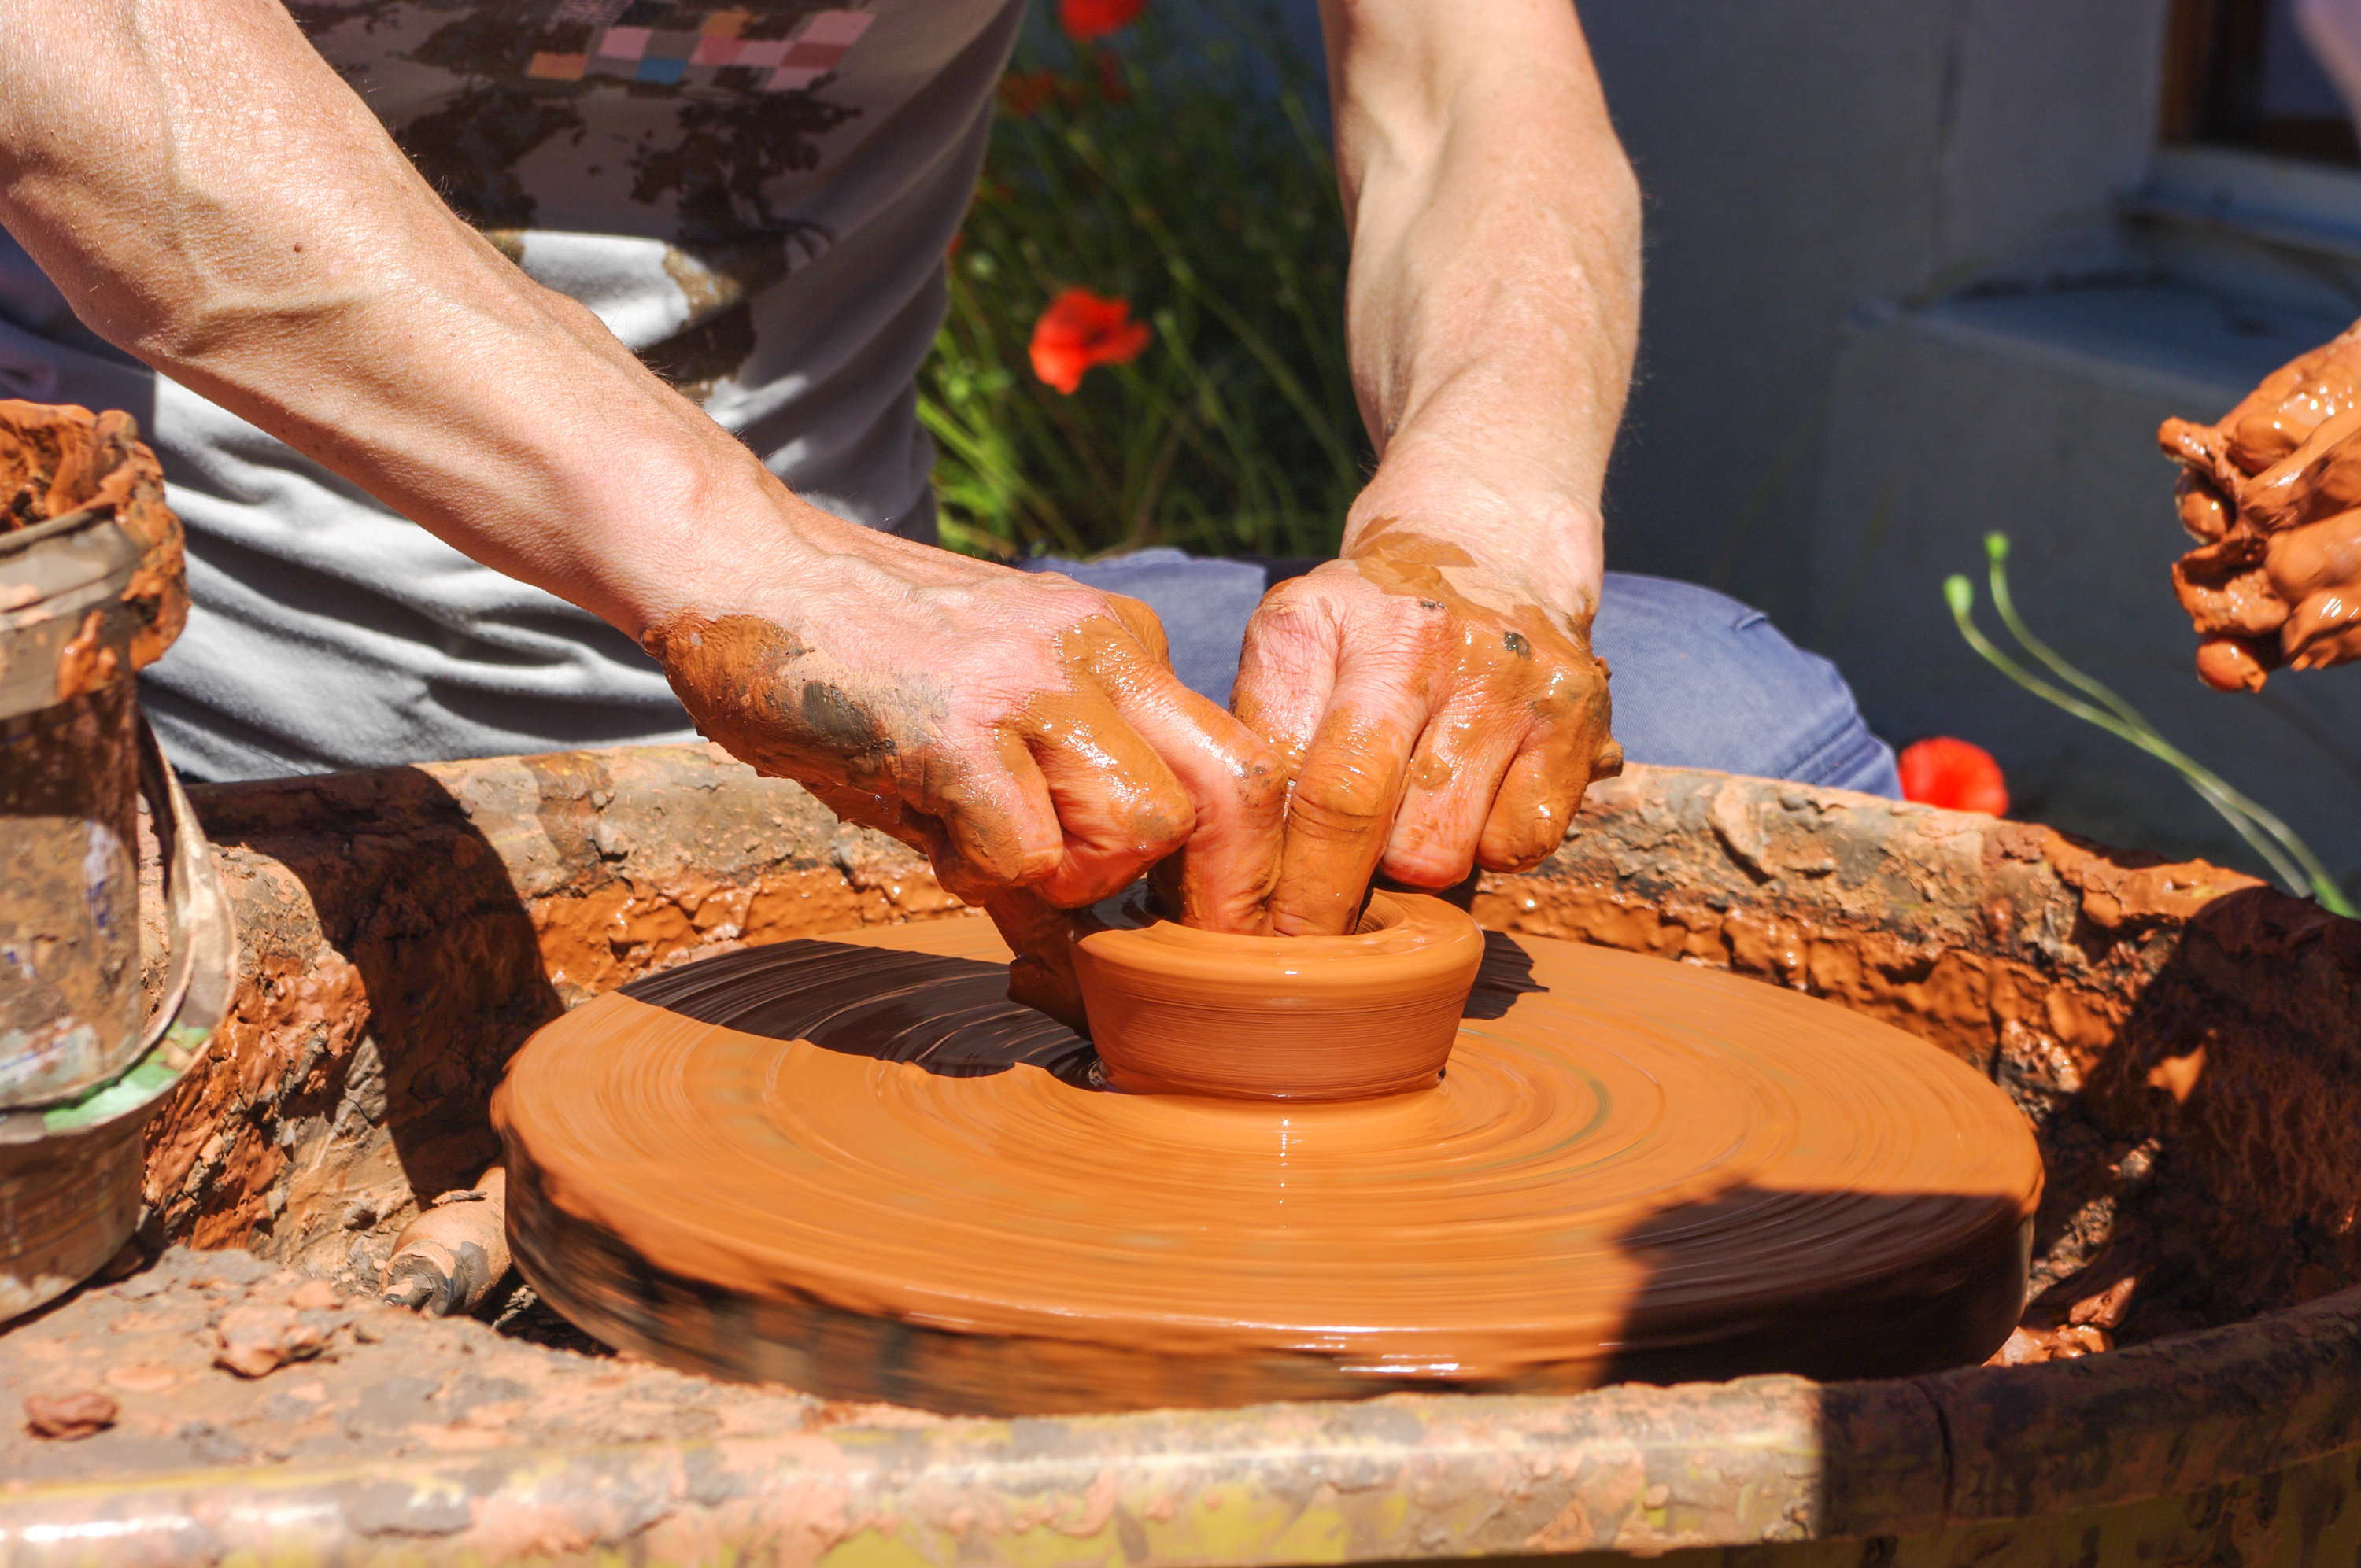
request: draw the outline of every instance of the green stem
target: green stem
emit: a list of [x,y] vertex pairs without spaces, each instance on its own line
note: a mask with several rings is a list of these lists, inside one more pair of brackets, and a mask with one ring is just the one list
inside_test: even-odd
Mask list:
[[2306,844],[2282,820],[2173,749],[2153,724],[2110,688],[2076,668],[2035,635],[2015,612],[2005,567],[2010,546],[2006,534],[1995,532],[1985,536],[1989,576],[1997,610],[2013,636],[2052,671],[2081,691],[2102,702],[2127,725],[2147,738],[2150,751],[2174,762],[2194,786],[2220,809],[2224,801],[2276,840],[2304,873],[2301,881],[2311,887],[2325,906],[2345,914],[2349,908],[2331,875]]
[[[2036,675],[1990,641],[1972,620],[1973,588],[1965,577],[1954,576],[1945,582],[1946,597],[1962,637],[1980,656],[2027,691],[2171,765],[2300,897],[2308,889],[2327,910],[2350,917],[2356,913],[2322,864],[2284,823],[2169,743],[2121,699],[2078,672],[2035,639],[2024,639],[2014,623],[2009,630],[2044,662],[2087,693],[2101,695],[2113,711],[2103,710]],[[2005,624],[2013,620],[2013,609],[2002,615]]]

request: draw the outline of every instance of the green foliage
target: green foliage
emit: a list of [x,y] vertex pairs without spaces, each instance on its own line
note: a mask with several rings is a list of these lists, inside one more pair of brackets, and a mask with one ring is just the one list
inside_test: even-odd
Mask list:
[[[1005,557],[1046,552],[1082,557],[1162,543],[1202,554],[1321,554],[1334,549],[1368,456],[1346,369],[1342,315],[1346,243],[1330,158],[1307,110],[1310,66],[1288,49],[1274,16],[1239,12],[1214,38],[1182,38],[1150,8],[1117,53],[1054,36],[1028,37],[1004,97],[979,192],[950,263],[950,314],[919,380],[920,415],[936,439],[943,541],[956,550]],[[1032,328],[1046,303],[1070,285],[1127,300],[1156,337],[1134,363],[1093,368],[1071,398],[1040,382],[1027,358]]]
[[2037,674],[1990,641],[1973,620],[1974,587],[1965,576],[1951,576],[1944,583],[1944,596],[1963,638],[1978,654],[2031,694],[2120,738],[2176,769],[2197,795],[2212,806],[2298,897],[2309,893],[2331,912],[2350,917],[2357,913],[2308,845],[2278,817],[2169,742],[2154,726],[2113,690],[2074,667],[2029,630],[2015,608],[2005,570],[2010,541],[1997,531],[1985,536],[1989,586],[1998,616],[2015,642],[2073,690],[2065,690]]

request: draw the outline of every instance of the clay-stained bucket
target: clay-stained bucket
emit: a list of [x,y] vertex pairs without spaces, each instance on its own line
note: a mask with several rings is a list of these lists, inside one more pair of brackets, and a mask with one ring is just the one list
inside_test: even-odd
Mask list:
[[186,798],[145,724],[140,723],[132,759],[138,787],[149,797],[162,859],[170,954],[153,1011],[137,1033],[128,1067],[76,1094],[35,1106],[0,1111],[0,1324],[51,1300],[93,1273],[131,1236],[141,1212],[145,1124],[203,1049],[226,1008],[236,954],[235,927],[211,858]]
[[60,704],[0,719],[0,1108],[24,1107],[79,1092],[121,1071],[138,1052],[143,1017],[136,854],[136,707],[129,681],[119,681]]
[[[187,805],[137,711],[134,674],[168,647],[185,617],[181,528],[164,503],[161,473],[127,415],[0,400],[0,1321],[52,1299],[104,1262],[130,1234],[139,1211],[140,1127],[210,1028],[233,953],[225,907]],[[172,946],[161,997],[152,1004],[143,986],[136,812],[144,786],[163,852]]]
[[164,503],[160,472],[127,415],[0,401],[0,1111],[38,1104],[82,1093],[125,1069],[142,1050],[143,1005],[137,913],[135,819],[138,771],[134,673],[167,647],[185,615],[180,527]]

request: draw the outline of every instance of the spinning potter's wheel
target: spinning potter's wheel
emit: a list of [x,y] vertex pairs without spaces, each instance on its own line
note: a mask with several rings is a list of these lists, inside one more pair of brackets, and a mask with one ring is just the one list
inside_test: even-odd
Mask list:
[[2000,1091],[1956,1060],[1901,1032],[1787,992],[1712,971],[1570,943],[1493,936],[1443,1082],[1383,1099],[1313,1104],[1124,1094],[1095,1088],[1088,1044],[1003,996],[1006,950],[980,918],[786,943],[684,966],[591,1003],[543,1029],[518,1055],[494,1107],[508,1147],[513,1251],[530,1283],[566,1315],[607,1342],[704,1372],[956,1412],[1056,1412],[1455,1389],[1537,1392],[1785,1370],[1826,1378],[1903,1375],[1982,1360],[2018,1315],[2041,1166],[2028,1129]]

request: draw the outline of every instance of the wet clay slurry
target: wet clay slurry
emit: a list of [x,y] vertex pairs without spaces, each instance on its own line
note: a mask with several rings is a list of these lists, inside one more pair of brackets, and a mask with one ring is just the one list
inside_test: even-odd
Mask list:
[[1072,960],[1107,1084],[1122,1091],[1295,1100],[1346,1100],[1432,1088],[1445,1065],[1487,945],[1473,917],[1436,897],[1378,893],[1371,897],[1358,931],[1348,935],[1279,937],[1212,933],[1159,918],[1137,899],[1109,900],[1076,927]]
[[1573,944],[1494,936],[1444,1080],[1426,1091],[1311,1105],[1101,1091],[1080,1037],[1002,996],[1006,952],[979,923],[954,922],[749,950],[672,970],[593,1002],[542,1029],[515,1058],[494,1109],[509,1151],[511,1234],[520,1267],[548,1300],[601,1338],[679,1365],[850,1398],[997,1413],[1224,1404],[1422,1389],[1575,1390],[1622,1378],[1673,1379],[1784,1370],[1826,1377],[1893,1376],[1980,1360],[2005,1338],[2019,1306],[2041,1166],[2028,1128],[1996,1088],[1952,1058],[1901,1032],[1792,993],[1701,970]]

